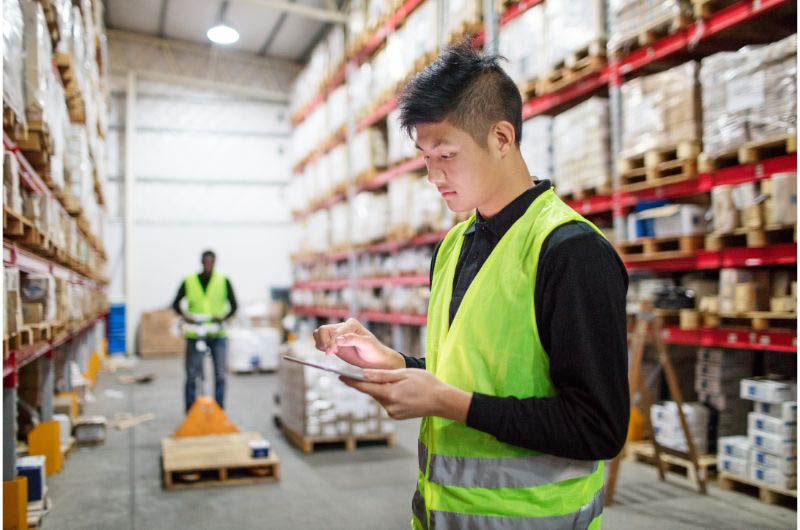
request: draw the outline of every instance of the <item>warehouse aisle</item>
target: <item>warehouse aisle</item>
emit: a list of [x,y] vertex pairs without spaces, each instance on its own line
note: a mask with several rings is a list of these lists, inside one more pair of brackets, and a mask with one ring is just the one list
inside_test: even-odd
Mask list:
[[[64,472],[48,479],[53,508],[43,523],[43,528],[68,529],[134,528],[139,529],[214,528],[345,529],[407,528],[416,472],[416,421],[399,422],[397,448],[373,447],[359,449],[352,453],[329,449],[305,457],[288,445],[272,424],[273,399],[279,381],[275,375],[229,376],[229,416],[242,429],[259,431],[269,439],[281,460],[281,482],[274,484],[165,492],[161,488],[159,472],[160,439],[171,433],[181,420],[182,367],[179,360],[150,360],[140,363],[135,373],[157,373],[157,379],[151,384],[136,386],[118,384],[117,374],[101,373],[95,403],[86,408],[88,414],[102,414],[111,419],[116,412],[155,413],[157,419],[125,431],[110,431],[105,446],[76,449],[67,460]],[[705,528],[793,528],[797,513],[787,509],[768,507],[755,499],[723,491],[712,485],[709,497],[698,497],[679,477],[671,478],[669,483],[658,483],[653,467],[626,462],[622,468],[616,506],[606,510],[605,527],[615,529],[658,528],[697,528],[700,520]]]

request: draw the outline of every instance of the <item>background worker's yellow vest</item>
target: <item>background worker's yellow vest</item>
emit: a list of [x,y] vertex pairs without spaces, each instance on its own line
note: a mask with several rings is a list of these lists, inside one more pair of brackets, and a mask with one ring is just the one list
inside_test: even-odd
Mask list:
[[[227,293],[227,281],[225,276],[216,272],[212,272],[209,282],[204,291],[198,274],[191,274],[184,279],[185,294],[188,302],[188,312],[193,315],[204,315],[213,318],[222,318],[226,316],[228,310]],[[218,333],[217,332],[208,336],[224,337],[226,332],[222,328]],[[192,338],[198,336],[195,332],[186,330],[185,337]]]
[[[551,189],[539,196],[499,242],[469,287],[450,327],[448,321],[454,275],[465,231],[475,220],[474,216],[450,230],[441,245],[435,262],[428,316],[426,347],[426,368],[444,382],[470,392],[521,398],[554,396],[555,390],[549,376],[549,358],[540,341],[535,315],[534,301],[537,267],[542,244],[553,229],[569,221],[588,222],[562,202]],[[438,417],[424,417],[420,428],[418,489],[414,496],[412,526],[416,529],[523,529],[600,528],[603,503],[603,462],[573,460],[555,457],[501,442],[492,436],[454,421]]]

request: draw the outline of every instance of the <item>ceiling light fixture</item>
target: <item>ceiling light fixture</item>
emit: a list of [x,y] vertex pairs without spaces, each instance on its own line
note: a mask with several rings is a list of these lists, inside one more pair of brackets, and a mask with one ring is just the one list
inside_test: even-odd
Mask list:
[[220,7],[215,25],[208,29],[207,34],[208,39],[214,43],[224,45],[233,44],[239,40],[239,32],[225,21],[225,17],[229,4],[229,0],[224,0],[220,3]]
[[207,32],[208,39],[215,43],[225,45],[233,44],[239,40],[239,32],[234,28],[224,22],[219,22],[218,24],[210,28]]

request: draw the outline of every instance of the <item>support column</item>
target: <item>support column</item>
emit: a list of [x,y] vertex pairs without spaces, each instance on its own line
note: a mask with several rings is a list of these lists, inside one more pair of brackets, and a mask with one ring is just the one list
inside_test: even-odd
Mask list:
[[4,386],[3,391],[3,481],[10,481],[16,479],[16,445],[17,423],[17,389],[12,387],[8,388]]
[[499,29],[499,17],[496,8],[496,4],[495,0],[482,0],[484,24],[485,28],[485,33],[484,52],[488,54],[494,55],[498,53],[499,47],[498,33]]
[[127,78],[125,127],[125,164],[124,187],[124,232],[125,272],[124,279],[125,303],[126,355],[134,355],[134,317],[133,313],[134,291],[133,279],[134,263],[134,244],[133,237],[134,222],[135,146],[136,82],[136,72],[129,69]]
[[41,382],[41,387],[42,397],[40,417],[41,421],[47,421],[52,420],[54,408],[55,380],[54,360],[51,352],[39,361],[42,363]]

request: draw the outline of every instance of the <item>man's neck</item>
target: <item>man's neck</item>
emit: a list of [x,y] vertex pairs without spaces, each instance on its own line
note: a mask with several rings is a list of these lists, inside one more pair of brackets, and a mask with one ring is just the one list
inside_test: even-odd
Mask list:
[[478,211],[484,219],[490,219],[527,190],[533,185],[533,179],[527,174],[523,179],[519,176],[514,178],[509,182],[500,187],[495,195],[488,201],[477,208]]

